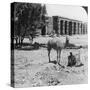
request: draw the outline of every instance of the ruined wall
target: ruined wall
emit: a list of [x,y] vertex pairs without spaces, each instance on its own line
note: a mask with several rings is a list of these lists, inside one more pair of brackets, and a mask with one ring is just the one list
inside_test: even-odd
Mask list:
[[47,33],[50,33],[54,31],[56,34],[63,35],[68,35],[81,34],[87,34],[87,22],[84,22],[80,21],[67,18],[55,16],[51,17],[49,17],[49,21],[47,27]]

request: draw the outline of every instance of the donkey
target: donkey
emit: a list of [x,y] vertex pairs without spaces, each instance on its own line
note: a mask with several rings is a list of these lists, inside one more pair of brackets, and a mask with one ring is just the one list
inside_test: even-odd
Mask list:
[[61,40],[59,37],[55,37],[57,38],[54,38],[48,41],[47,46],[48,54],[49,62],[51,62],[50,57],[50,52],[52,49],[56,50],[57,54],[57,64],[61,66],[62,66],[60,63],[60,58],[62,49],[64,49],[67,45],[69,42],[69,38],[68,40],[67,36],[65,40]]

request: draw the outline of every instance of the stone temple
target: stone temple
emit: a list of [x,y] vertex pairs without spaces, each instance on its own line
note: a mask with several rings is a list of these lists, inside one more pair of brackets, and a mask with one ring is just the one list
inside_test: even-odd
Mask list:
[[[54,32],[58,35],[72,35],[81,34],[79,35],[83,34],[87,34],[87,23],[88,25],[87,21],[84,21],[83,17],[82,19],[78,19],[83,16],[84,18],[83,14],[84,15],[86,15],[85,18],[86,16],[87,18],[87,14],[84,10],[84,8],[83,10],[81,6],[80,8],[78,9],[76,10],[76,14],[76,15],[75,14],[75,13],[71,12],[68,12],[66,15],[60,16],[60,14],[54,15],[56,14],[49,15],[50,14],[50,10],[49,12],[48,9],[47,10],[48,14],[46,16],[46,22],[45,29],[43,31],[43,35],[45,35],[49,34],[53,31]],[[71,17],[69,16],[68,18],[67,15],[69,13],[71,13]],[[77,17],[76,18],[72,18],[72,16],[75,16]],[[64,13],[62,12],[64,11],[60,12],[60,13]],[[80,11],[79,9],[80,9],[82,10]],[[47,8],[47,6],[45,7]],[[42,34],[42,31],[41,32]]]

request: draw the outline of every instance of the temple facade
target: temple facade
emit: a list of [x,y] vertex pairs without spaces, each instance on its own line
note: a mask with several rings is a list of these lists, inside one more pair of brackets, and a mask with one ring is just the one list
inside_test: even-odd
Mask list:
[[85,22],[77,20],[67,18],[63,17],[55,16],[51,16],[53,17],[49,17],[48,20],[47,24],[46,25],[46,34],[47,34],[53,31],[58,35],[69,35],[82,34],[87,34],[87,22]]

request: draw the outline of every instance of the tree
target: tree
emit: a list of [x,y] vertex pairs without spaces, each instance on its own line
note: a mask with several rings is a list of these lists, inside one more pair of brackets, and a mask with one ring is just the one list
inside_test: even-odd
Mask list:
[[45,15],[47,14],[46,10],[46,6],[45,3],[42,7],[42,13],[41,11],[42,17],[41,15],[42,19],[42,20],[45,24]]
[[41,16],[42,27],[42,31],[41,29],[42,32],[42,35],[45,35],[46,31],[46,13],[47,15],[46,9],[46,5],[44,5],[46,4],[42,5]]
[[39,22],[40,22],[41,14],[41,7],[42,9],[41,4],[37,4],[27,3],[15,3],[14,18],[15,27],[16,27],[14,30],[15,36],[18,36],[19,42],[17,42],[21,45],[22,45],[24,37],[25,37],[25,36],[27,32],[30,36],[31,34],[32,40],[35,35],[36,29],[36,28]]

